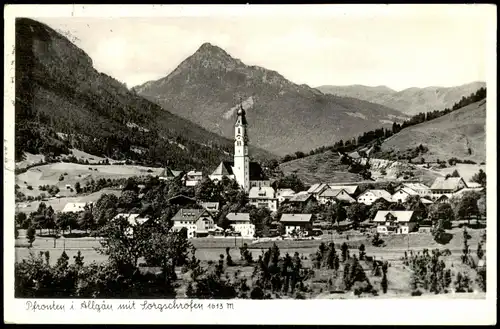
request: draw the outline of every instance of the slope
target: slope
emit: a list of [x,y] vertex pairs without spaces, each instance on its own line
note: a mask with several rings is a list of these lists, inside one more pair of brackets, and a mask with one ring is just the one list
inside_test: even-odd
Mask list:
[[382,151],[386,151],[395,150],[400,151],[411,148],[415,148],[421,144],[427,147],[428,151],[422,156],[426,161],[447,160],[454,157],[463,160],[471,160],[477,162],[484,162],[486,158],[486,133],[485,129],[486,121],[486,99],[464,107],[440,117],[405,129],[387,139],[383,142],[381,147]]
[[349,86],[320,86],[317,89],[325,93],[341,96],[345,96],[354,97],[386,106],[400,111],[409,115],[414,115],[423,112],[427,112],[435,110],[441,110],[449,108],[463,97],[469,95],[482,87],[486,87],[485,82],[474,82],[466,84],[452,87],[440,87],[410,88],[397,92],[384,86],[376,87],[370,87],[357,85]]
[[[227,159],[232,152],[233,142],[208,131],[197,125],[168,111],[127,89],[124,84],[105,74],[95,71],[90,57],[66,38],[46,25],[30,19],[21,18],[16,21],[16,151],[18,161],[24,152],[56,155],[61,152],[66,153],[71,146],[95,155],[111,157],[117,159],[132,158],[151,164],[168,164],[184,169],[214,166],[223,159]],[[272,156],[268,152],[256,150],[252,154],[265,158]]]
[[356,99],[326,95],[306,85],[298,85],[291,82],[278,73],[258,66],[248,66],[238,59],[233,58],[221,48],[205,43],[191,56],[186,59],[171,73],[166,77],[156,81],[151,81],[133,88],[141,95],[159,104],[170,111],[201,125],[210,131],[229,137],[233,135],[236,104],[242,99],[246,108],[249,124],[250,144],[257,145],[271,152],[281,155],[297,151],[307,151],[318,146],[330,144],[339,139],[352,137],[361,132],[383,125],[389,126],[395,120],[406,118],[400,112],[383,106]]

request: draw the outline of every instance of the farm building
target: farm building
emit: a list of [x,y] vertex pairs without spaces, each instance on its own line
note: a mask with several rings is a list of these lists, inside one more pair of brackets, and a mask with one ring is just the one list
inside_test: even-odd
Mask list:
[[464,180],[460,177],[437,177],[434,182],[430,188],[433,195],[452,194],[468,186],[467,185]]
[[378,211],[373,221],[373,222],[377,224],[377,232],[381,234],[387,234],[391,233],[402,234],[406,234],[412,232],[416,229],[415,213],[412,211]]
[[384,199],[389,202],[393,202],[391,194],[385,190],[375,189],[371,189],[362,193],[357,199],[358,203],[363,203],[367,205],[369,205],[373,204],[376,200],[380,199]]
[[304,235],[308,235],[312,232],[313,226],[313,214],[282,214],[280,221],[285,227],[285,231],[287,235],[291,235],[294,233],[299,233],[297,234],[303,233]]
[[395,189],[396,193],[398,190],[403,189],[407,191],[411,191],[417,195],[421,197],[429,196],[432,194],[430,188],[424,184],[417,182],[404,182],[406,183],[402,183],[399,187]]
[[276,211],[278,206],[278,200],[275,195],[275,192],[273,188],[269,186],[270,187],[252,187],[249,192],[249,203],[257,207],[264,207],[269,209],[272,211]]
[[205,209],[181,209],[173,216],[172,220],[174,223],[173,228],[176,232],[182,229],[182,228],[186,228],[188,232],[188,238],[207,236],[211,230],[215,228],[214,220],[211,214]]
[[249,213],[229,213],[226,217],[229,221],[231,226],[235,232],[239,232],[242,237],[253,238],[255,233],[255,225],[251,223]]
[[76,213],[84,211],[87,204],[88,203],[67,203],[61,212],[64,213],[74,212]]
[[329,202],[346,201],[344,202],[353,203],[357,201],[349,195],[344,189],[340,188],[340,189],[329,187],[328,188],[324,190],[321,194],[319,194],[317,198],[320,203],[325,204]]
[[409,188],[405,187],[398,189],[392,196],[393,201],[395,202],[404,203],[408,197],[416,195],[418,195],[419,194],[415,191]]

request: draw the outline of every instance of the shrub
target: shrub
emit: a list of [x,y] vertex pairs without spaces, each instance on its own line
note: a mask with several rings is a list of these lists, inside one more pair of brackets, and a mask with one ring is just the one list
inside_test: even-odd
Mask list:
[[27,188],[29,190],[33,190],[33,187],[30,185],[28,185]]

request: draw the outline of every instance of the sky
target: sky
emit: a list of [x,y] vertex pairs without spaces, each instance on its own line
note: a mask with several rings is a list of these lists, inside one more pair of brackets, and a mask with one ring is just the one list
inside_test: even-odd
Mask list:
[[410,87],[453,86],[471,82],[486,80],[485,58],[487,42],[488,17],[484,7],[472,5],[413,6],[381,5],[362,10],[340,9],[336,7],[329,11],[320,5],[311,10],[299,10],[303,13],[272,10],[256,12],[246,11],[215,13],[203,16],[145,17],[111,17],[50,17],[43,15],[34,18],[59,31],[70,32],[71,40],[92,58],[95,68],[125,83],[130,87],[166,76],[205,42],[209,42],[224,49],[232,56],[249,65],[258,65],[278,72],[294,83],[316,87],[322,85],[344,85],[359,84],[371,86],[385,85],[397,91]]

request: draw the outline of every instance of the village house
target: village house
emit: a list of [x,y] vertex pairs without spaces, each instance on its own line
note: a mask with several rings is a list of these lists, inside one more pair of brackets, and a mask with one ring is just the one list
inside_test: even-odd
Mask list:
[[403,182],[399,187],[395,189],[396,192],[400,189],[410,190],[414,192],[421,197],[428,197],[432,195],[430,188],[424,184],[419,182]]
[[334,203],[338,201],[344,201],[348,203],[353,203],[357,201],[349,195],[344,189],[340,188],[340,189],[329,187],[328,188],[323,190],[323,192],[319,194],[317,198],[320,203],[325,204],[329,202]]
[[286,201],[293,197],[295,194],[295,193],[292,189],[286,188],[282,189],[278,189],[276,193],[276,197],[278,198],[278,202],[281,203]]
[[273,188],[269,186],[270,187],[252,187],[249,192],[249,203],[257,207],[266,207],[272,211],[276,211],[278,207],[278,200],[275,195],[275,192]]
[[404,187],[399,189],[392,195],[392,200],[395,202],[404,203],[407,199],[407,198],[411,196],[417,195],[419,194],[415,191],[409,188]]
[[203,237],[208,236],[209,232],[215,228],[214,220],[211,214],[205,209],[181,209],[173,216],[172,220],[174,224],[172,228],[175,231],[179,231],[183,228],[187,228],[188,239],[198,237]]
[[195,186],[200,182],[202,181],[203,177],[203,176],[202,172],[196,171],[189,171],[185,176],[185,185],[188,186]]
[[231,228],[236,232],[240,233],[242,237],[249,238],[253,238],[255,233],[255,225],[251,223],[249,213],[236,213],[232,212],[234,213],[230,213],[225,217],[229,220]]
[[147,222],[148,218],[142,217],[140,217],[140,214],[126,213],[119,213],[111,220],[116,220],[119,218],[125,218],[132,227],[131,229],[130,227],[126,233],[128,235],[134,234],[133,233],[133,227],[137,225],[141,225]]
[[464,180],[460,177],[437,177],[434,182],[430,188],[431,192],[436,197],[438,197],[445,194],[449,197],[456,192],[462,189],[468,187]]
[[220,203],[218,202],[200,202],[200,204],[201,206],[212,214],[214,214],[218,212],[219,210]]
[[170,204],[184,206],[188,205],[192,205],[196,204],[196,200],[193,198],[186,196],[182,194],[179,194],[175,196],[170,198],[167,200]]
[[317,184],[313,184],[307,191],[307,193],[316,197],[316,199],[318,199],[318,195],[322,193],[324,191],[330,187],[327,184],[323,183],[315,183]]
[[359,189],[358,185],[344,185],[336,183],[330,183],[329,186],[333,189],[342,189],[350,196],[354,198],[358,195],[359,191]]
[[372,189],[364,192],[357,198],[358,203],[362,203],[367,205],[371,205],[376,201],[379,199],[383,199],[389,202],[393,202],[392,197],[390,193],[384,190],[376,189]]
[[249,141],[248,134],[248,123],[246,117],[246,112],[241,104],[237,114],[237,119],[235,125],[234,150],[233,162],[223,161],[219,165],[209,177],[212,181],[220,181],[224,177],[234,179],[243,190],[248,193],[251,188],[270,187],[271,183],[264,173],[262,168],[258,162],[250,162],[248,146]]
[[296,194],[287,201],[288,203],[298,205],[304,205],[310,202],[317,202],[317,199],[311,194],[305,191],[304,191]]
[[285,227],[285,235],[302,235],[307,236],[311,234],[313,227],[313,214],[282,214],[280,221]]
[[416,230],[417,225],[415,219],[415,215],[413,211],[378,211],[373,221],[373,222],[377,224],[377,228],[376,229],[379,234],[387,234],[391,233],[398,234],[407,234]]
[[87,203],[66,203],[66,205],[64,207],[61,212],[64,213],[68,213],[73,212],[77,213],[82,212],[85,210],[85,205],[86,207]]

